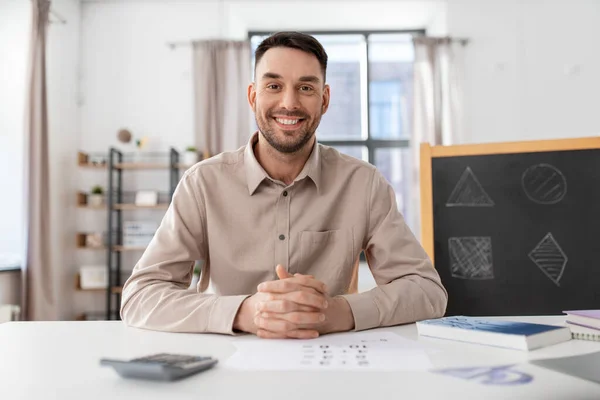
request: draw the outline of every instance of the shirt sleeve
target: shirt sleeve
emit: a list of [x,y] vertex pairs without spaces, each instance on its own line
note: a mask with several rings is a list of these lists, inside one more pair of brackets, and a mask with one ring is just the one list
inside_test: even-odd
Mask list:
[[182,178],[176,189],[169,207],[157,231],[123,288],[121,310],[121,318],[129,326],[154,330],[174,332],[203,332],[233,334],[233,322],[241,303],[250,295],[222,296],[199,293],[195,290],[189,290],[195,260],[207,260],[207,254],[204,209],[194,181],[195,177],[189,175],[190,169]]
[[378,286],[367,292],[342,296],[349,302],[354,318],[356,331],[379,327],[410,323],[420,320],[440,317],[445,314],[448,296],[439,276],[426,252],[407,225],[397,207],[394,190],[379,171],[375,169],[373,178],[368,210],[369,215],[366,242],[364,246],[368,264]]

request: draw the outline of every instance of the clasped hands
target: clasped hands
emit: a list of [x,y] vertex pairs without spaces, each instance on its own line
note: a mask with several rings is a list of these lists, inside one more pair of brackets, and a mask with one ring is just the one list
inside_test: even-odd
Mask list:
[[291,275],[279,264],[275,270],[279,280],[264,282],[257,287],[258,292],[244,300],[234,321],[234,329],[256,334],[263,338],[292,338],[303,339],[316,338],[321,334],[352,329],[354,324],[353,317],[349,306],[344,298],[332,298],[328,295],[326,285],[312,276],[299,274]]

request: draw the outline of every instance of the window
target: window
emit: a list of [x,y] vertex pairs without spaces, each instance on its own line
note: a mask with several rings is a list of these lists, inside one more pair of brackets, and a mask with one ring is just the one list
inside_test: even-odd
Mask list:
[[[323,45],[328,54],[327,81],[331,88],[331,100],[328,112],[323,116],[317,134],[320,143],[334,147],[344,153],[371,163],[378,168],[394,188],[398,207],[408,222],[413,221],[409,205],[410,175],[412,168],[409,138],[412,120],[412,91],[414,54],[412,40],[413,35],[425,33],[421,31],[404,31],[391,33],[363,32],[356,33],[336,32],[305,32],[314,35]],[[269,33],[251,33],[252,52]]]

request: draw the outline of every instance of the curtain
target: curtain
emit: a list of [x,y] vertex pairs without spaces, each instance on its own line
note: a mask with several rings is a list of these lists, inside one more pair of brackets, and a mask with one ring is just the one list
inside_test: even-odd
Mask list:
[[25,254],[23,266],[22,307],[24,319],[35,320],[49,320],[56,319],[55,298],[53,288],[54,272],[51,265],[49,183],[48,136],[47,98],[46,87],[46,38],[50,0],[32,0],[32,20],[31,29],[25,116],[25,145],[24,164],[26,225]]
[[463,124],[463,85],[464,63],[464,42],[448,38],[414,37],[413,41],[415,54],[414,69],[414,87],[413,126],[411,142],[411,152],[413,163],[413,172],[411,182],[411,209],[414,210],[410,223],[416,235],[420,238],[420,207],[419,154],[420,143],[427,142],[432,145],[447,145],[464,143],[466,136]]
[[224,151],[232,151],[246,144],[251,134],[250,117],[251,111],[247,101],[247,87],[250,82],[251,63],[250,50],[250,45],[248,41],[209,40],[193,42],[193,56],[195,115],[195,139],[197,147],[200,151],[214,155]]

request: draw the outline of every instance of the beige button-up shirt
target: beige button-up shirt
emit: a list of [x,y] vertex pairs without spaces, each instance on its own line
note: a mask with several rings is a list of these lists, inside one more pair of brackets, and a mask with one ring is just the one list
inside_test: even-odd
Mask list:
[[[149,329],[179,332],[205,332],[233,334],[233,321],[243,300],[257,291],[257,284],[276,279],[275,266],[280,263],[291,273],[308,274],[325,283],[331,296],[342,296],[348,301],[354,317],[356,330],[407,323],[444,315],[447,303],[447,294],[428,256],[406,224],[396,204],[394,191],[379,171],[370,164],[342,154],[332,148],[316,143],[301,173],[291,185],[271,179],[255,158],[253,149],[258,137],[256,132],[247,145],[234,152],[226,152],[197,164],[185,172],[175,192],[171,203],[154,237],[124,285],[122,297],[121,316],[127,325]],[[360,252],[364,250],[377,287],[367,292],[356,293],[356,275]],[[197,290],[189,290],[195,259],[204,261]],[[204,293],[210,280],[215,294]]]

